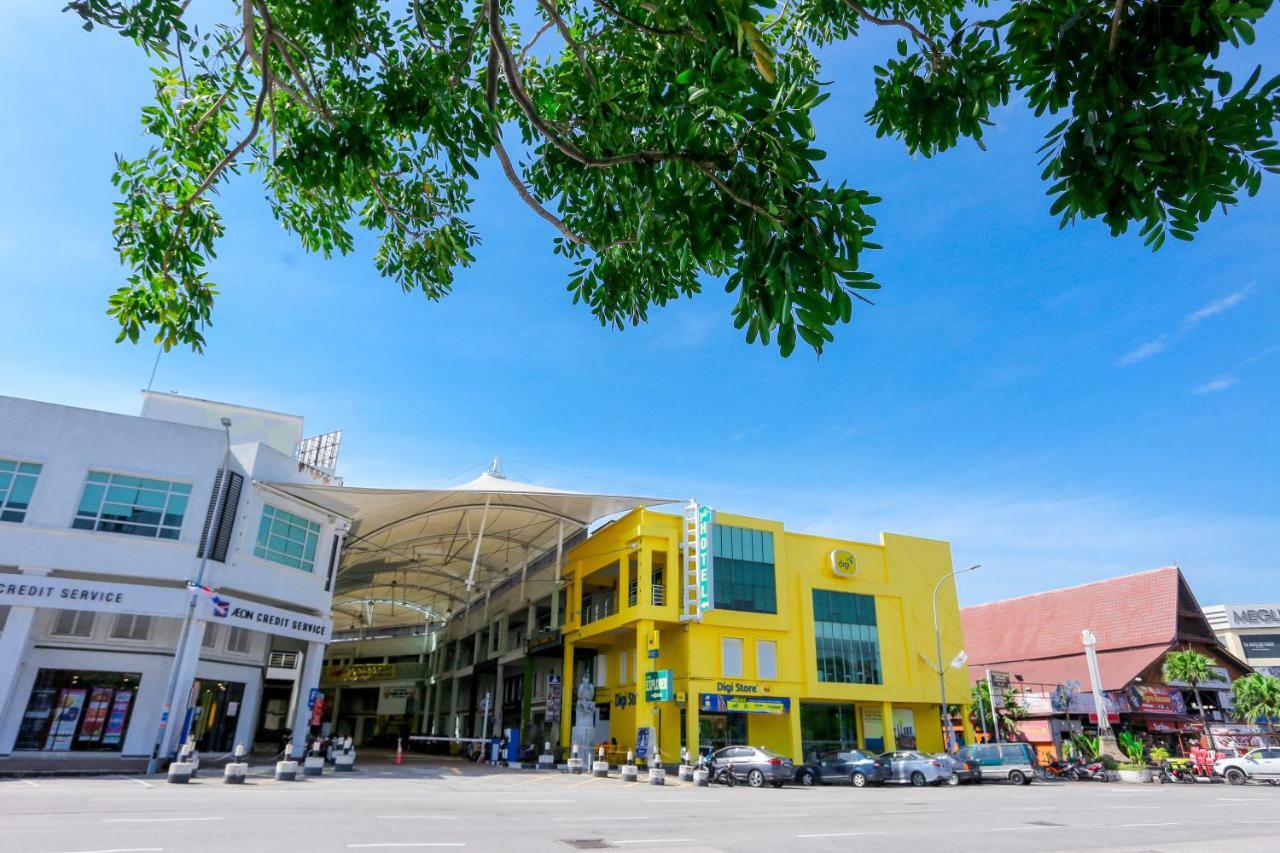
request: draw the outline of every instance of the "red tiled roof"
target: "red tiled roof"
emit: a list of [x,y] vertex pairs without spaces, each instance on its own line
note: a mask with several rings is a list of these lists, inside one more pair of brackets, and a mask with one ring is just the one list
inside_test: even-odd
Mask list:
[[[1034,660],[1007,661],[996,664],[975,664],[972,659],[968,662],[971,681],[976,683],[984,679],[986,667],[1006,672],[1012,676],[1020,674],[1026,684],[1038,687],[1061,684],[1074,679],[1087,691],[1090,683],[1083,646],[1074,655]],[[1119,690],[1124,688],[1154,662],[1160,659],[1171,647],[1167,644],[1120,650],[1098,652],[1099,671],[1103,690]]]
[[[961,614],[970,668],[994,667],[1015,671],[1011,665],[1064,657],[1084,665],[1081,631],[1087,628],[1096,635],[1100,666],[1106,650],[1134,650],[1140,647],[1154,647],[1149,657],[1129,674],[1136,675],[1157,653],[1154,648],[1167,649],[1176,638],[1180,569],[1172,566],[1106,580],[962,609]],[[1117,665],[1121,671],[1137,660],[1124,656]],[[1067,675],[1045,680],[1054,684]],[[1021,672],[1028,681],[1033,681],[1026,672]]]

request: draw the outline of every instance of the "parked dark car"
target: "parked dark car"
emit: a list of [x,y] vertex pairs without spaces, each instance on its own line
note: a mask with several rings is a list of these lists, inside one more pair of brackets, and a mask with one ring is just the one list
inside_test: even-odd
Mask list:
[[882,784],[888,776],[888,767],[875,756],[855,750],[830,752],[819,755],[814,760],[798,766],[795,775],[795,783],[806,786],[817,784],[850,784],[860,788],[872,784]]
[[767,783],[779,788],[793,779],[794,771],[792,760],[765,748],[749,746],[729,746],[713,752],[708,759],[708,768],[713,779],[720,768],[729,767],[736,781],[746,782],[751,787],[761,787]]
[[959,755],[947,753],[935,753],[931,756],[950,766],[953,775],[947,780],[947,784],[954,786],[962,784],[977,784],[982,782],[982,773],[980,764],[974,759]]

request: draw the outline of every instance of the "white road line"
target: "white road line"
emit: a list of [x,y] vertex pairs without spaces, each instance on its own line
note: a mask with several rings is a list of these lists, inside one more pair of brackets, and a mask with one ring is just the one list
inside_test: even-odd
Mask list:
[[158,853],[164,848],[114,848],[112,849],[90,851],[70,851],[65,853]]
[[1245,802],[1249,803],[1258,802],[1272,802],[1271,798],[1254,797],[1244,798],[1232,798],[1218,797],[1217,800],[1225,802]]
[[808,817],[810,813],[800,812],[783,812],[779,813],[763,812],[758,812],[754,813],[743,813],[729,815],[737,819],[771,819],[801,817]]
[[609,843],[620,845],[631,844],[670,843],[690,843],[694,839],[686,838],[655,838],[651,839],[642,839],[616,840]]
[[126,818],[104,819],[103,823],[140,823],[163,822],[198,822],[219,821],[223,819],[221,816],[212,816],[208,817],[177,817],[155,818]]
[[355,849],[375,847],[466,847],[465,841],[381,841],[375,844],[348,844],[347,849],[351,850]]
[[638,821],[649,820],[650,816],[609,816],[587,815],[589,816],[558,817],[552,819],[557,822],[576,821]]
[[[660,798],[647,798],[642,801],[648,804],[655,803],[688,805],[690,801],[678,795]],[[696,804],[721,802],[720,798],[697,799]]]
[[1245,823],[1265,823],[1280,822],[1280,818],[1273,818],[1269,819],[1250,819],[1239,821]]
[[1165,807],[1159,806],[1138,806],[1121,805],[1117,806],[1110,806],[1104,808],[1108,811],[1117,810],[1158,810]]
[[1156,822],[1152,823],[1130,823],[1114,825],[1113,826],[1124,828],[1145,827],[1168,826],[1177,826],[1182,825],[1181,822]]
[[376,819],[387,820],[458,820],[458,816],[432,815],[379,815]]
[[153,788],[154,785],[143,780],[132,777],[124,776],[120,776],[119,778],[125,781],[129,781],[147,788]]
[[844,832],[822,833],[799,834],[794,837],[798,838],[815,838],[846,837],[876,835],[886,834],[884,832],[872,831],[864,832]]
[[1034,831],[1050,829],[1066,829],[1074,827],[1062,826],[1021,825],[1023,826],[1005,827],[997,827],[988,829],[987,831],[1013,831],[1030,830]]
[[33,781],[24,779],[20,781],[22,781],[26,785],[37,788],[40,787],[38,784]]

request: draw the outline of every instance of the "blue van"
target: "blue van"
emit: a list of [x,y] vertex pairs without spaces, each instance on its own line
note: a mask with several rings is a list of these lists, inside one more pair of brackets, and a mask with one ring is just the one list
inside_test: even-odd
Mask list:
[[970,758],[979,765],[983,781],[994,780],[1006,780],[1015,784],[1030,784],[1039,773],[1039,767],[1035,751],[1030,744],[1019,742],[998,744],[994,743],[969,745],[961,749],[959,754],[963,758]]

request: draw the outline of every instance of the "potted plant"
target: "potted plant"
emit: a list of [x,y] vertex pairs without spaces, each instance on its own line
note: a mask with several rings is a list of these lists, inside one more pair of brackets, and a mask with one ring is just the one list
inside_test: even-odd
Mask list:
[[1145,757],[1146,751],[1144,744],[1131,732],[1125,731],[1118,734],[1117,743],[1121,750],[1128,758],[1127,762],[1118,766],[1119,777],[1122,782],[1139,783],[1152,783],[1152,774],[1146,763]]

